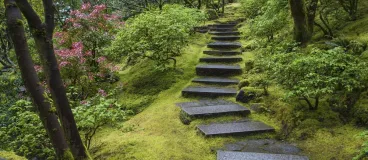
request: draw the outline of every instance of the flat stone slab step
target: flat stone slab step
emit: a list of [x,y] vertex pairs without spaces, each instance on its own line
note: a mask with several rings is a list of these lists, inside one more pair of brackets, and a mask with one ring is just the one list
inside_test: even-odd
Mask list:
[[199,83],[212,84],[219,84],[223,85],[238,84],[239,82],[239,80],[235,79],[224,78],[216,77],[205,77],[201,78],[197,78],[192,81],[193,82]]
[[227,76],[241,74],[242,72],[242,70],[240,66],[238,65],[198,65],[196,68],[196,72],[198,76]]
[[238,24],[215,24],[211,25],[208,25],[209,27],[214,28],[233,28]]
[[230,51],[222,50],[224,51],[218,50],[210,50],[206,51],[203,51],[204,54],[210,55],[214,55],[229,56],[235,55],[239,55],[242,53],[239,51]]
[[238,36],[214,36],[210,39],[214,40],[227,41],[233,41],[238,40],[242,37]]
[[213,31],[209,32],[210,34],[215,35],[240,35],[240,32],[236,31],[232,31],[222,32],[214,32]]
[[182,110],[186,113],[191,116],[209,116],[213,115],[230,114],[243,114],[245,115],[250,113],[250,110],[242,106],[237,104],[232,104],[234,105],[217,105],[213,106],[189,107],[182,107]]
[[196,127],[206,136],[225,135],[240,135],[253,133],[268,132],[274,131],[274,128],[271,127],[261,122],[253,121],[244,121],[240,122],[236,122],[220,123],[215,123],[207,125],[200,125]]
[[237,94],[237,90],[235,89],[227,88],[209,87],[188,87],[182,91],[182,95],[186,97],[187,96],[194,96],[211,97],[228,96],[234,96]]
[[230,32],[235,31],[238,29],[232,28],[210,28],[210,31],[221,32]]
[[238,62],[242,61],[242,58],[240,57],[207,57],[203,58],[200,58],[200,62],[221,62],[225,63],[234,62]]
[[240,48],[243,46],[240,43],[236,42],[211,42],[213,43],[209,43],[207,46],[208,48],[223,49],[235,49]]
[[229,101],[228,101],[220,99],[214,99],[216,100],[210,99],[203,99],[201,100],[190,102],[186,102],[176,103],[176,106],[181,107],[197,107],[206,106],[223,105],[228,105],[237,104]]
[[273,154],[265,153],[247,152],[243,152],[225,151],[217,151],[217,160],[309,160],[309,158],[305,156],[294,155],[284,154]]

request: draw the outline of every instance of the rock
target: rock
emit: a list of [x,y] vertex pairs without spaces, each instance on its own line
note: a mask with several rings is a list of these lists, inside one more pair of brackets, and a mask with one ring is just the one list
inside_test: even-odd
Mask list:
[[238,94],[236,98],[237,101],[245,103],[251,102],[250,101],[262,96],[263,94],[263,90],[261,89],[256,89],[252,87],[244,87]]

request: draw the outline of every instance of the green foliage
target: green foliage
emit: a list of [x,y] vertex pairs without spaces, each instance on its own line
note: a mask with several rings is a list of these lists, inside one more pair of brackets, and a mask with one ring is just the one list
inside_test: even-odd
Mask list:
[[148,58],[156,62],[157,66],[164,67],[172,60],[176,63],[175,57],[180,55],[183,48],[188,45],[190,33],[193,27],[197,25],[202,21],[205,20],[205,14],[195,9],[186,8],[179,5],[165,5],[162,11],[156,10],[151,10],[143,13],[127,21],[127,25],[118,34],[111,48],[111,56],[118,57],[127,56],[131,60],[136,60],[140,58]]
[[[246,33],[247,35],[259,37],[267,37],[268,41],[273,40],[275,33],[284,28],[288,23],[289,16],[288,7],[288,1],[282,0],[269,0],[263,4],[261,9],[263,13],[257,16],[252,19],[250,19],[250,29],[248,33]],[[261,2],[256,2],[259,3]]]
[[44,159],[55,159],[55,155],[52,144],[50,142],[47,136],[47,134],[37,113],[35,113],[32,103],[26,100],[19,100],[13,105],[4,112],[0,113],[1,128],[0,129],[0,149],[13,151],[17,154],[25,157],[29,159],[35,158]]
[[246,18],[252,19],[258,16],[259,15],[263,14],[262,9],[267,2],[269,0],[240,0],[240,2],[242,6],[242,10],[244,13]]
[[[362,148],[360,152],[361,153],[352,159],[354,160],[361,160],[367,158],[368,158],[368,141],[366,141],[362,146]],[[360,133],[360,137],[366,140],[368,139],[368,131],[364,132],[361,135]]]
[[73,109],[74,116],[77,122],[77,126],[84,136],[85,144],[89,150],[92,139],[95,135],[98,130],[102,127],[106,125],[116,126],[117,124],[125,119],[128,112],[121,109],[121,105],[117,101],[116,99],[105,97],[102,95],[98,95],[86,101],[81,103],[83,104]]
[[[308,54],[295,53],[295,52],[274,55],[268,63],[263,65],[270,67],[266,69],[271,79],[280,84],[286,89],[289,90],[288,95],[290,97],[303,97],[308,103],[308,98],[316,98],[315,108],[318,106],[318,99],[326,95],[330,95],[339,91],[346,93],[351,92],[356,89],[361,89],[366,87],[368,80],[367,64],[360,61],[358,57],[345,53],[343,49],[338,47],[330,50],[324,50],[314,49]],[[313,107],[309,104],[312,109]]]

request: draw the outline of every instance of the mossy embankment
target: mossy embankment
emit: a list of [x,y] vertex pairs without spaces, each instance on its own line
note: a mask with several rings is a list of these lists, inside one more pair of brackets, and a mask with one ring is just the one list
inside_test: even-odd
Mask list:
[[[366,129],[353,123],[342,123],[338,114],[332,111],[326,101],[322,99],[320,107],[317,111],[311,111],[301,108],[294,108],[299,105],[298,99],[290,100],[285,100],[285,91],[277,85],[272,85],[268,87],[269,94],[251,103],[263,103],[265,111],[258,113],[252,113],[249,118],[261,121],[276,128],[276,133],[262,134],[234,137],[217,137],[205,138],[195,130],[196,125],[214,121],[222,121],[241,118],[234,115],[229,115],[224,117],[210,118],[202,120],[195,120],[189,125],[183,125],[179,118],[180,110],[174,103],[196,100],[181,97],[181,90],[187,86],[191,85],[191,81],[195,76],[195,67],[200,57],[203,57],[202,51],[206,48],[206,44],[210,41],[208,35],[195,34],[192,38],[191,43],[185,50],[182,56],[178,57],[177,69],[164,72],[154,70],[150,61],[144,61],[122,72],[120,76],[125,88],[120,96],[119,101],[138,114],[133,116],[127,121],[122,123],[124,127],[120,129],[106,127],[97,135],[94,146],[91,151],[94,159],[145,159],[149,160],[158,159],[194,159],[216,159],[215,151],[224,144],[246,139],[273,138],[289,142],[295,144],[302,149],[302,153],[313,160],[336,159],[352,159],[360,151],[363,141],[358,135]],[[368,42],[368,24],[368,16],[363,16],[363,18],[345,25],[339,32],[349,38]],[[245,67],[245,62],[257,60],[260,49],[247,49],[242,56],[244,60],[240,66]],[[242,17],[238,9],[239,4],[235,3],[228,7],[232,12],[228,13],[232,18],[224,18],[219,20],[226,21]],[[244,79],[262,75],[246,73],[236,78]],[[254,39],[247,38],[240,42],[245,46],[255,43]],[[289,131],[291,121],[298,124]],[[226,100],[234,101],[233,97]],[[246,21],[241,25],[246,26]],[[366,103],[364,100],[358,103]],[[288,29],[293,28],[288,25]],[[244,105],[249,107],[249,103]]]

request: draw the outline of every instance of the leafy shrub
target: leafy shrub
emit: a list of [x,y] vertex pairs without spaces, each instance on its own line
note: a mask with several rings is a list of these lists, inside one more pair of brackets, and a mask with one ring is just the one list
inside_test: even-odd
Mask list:
[[368,44],[364,43],[354,40],[350,40],[342,38],[337,38],[332,41],[332,44],[343,47],[347,53],[354,55],[360,55],[367,49],[367,45]]
[[132,60],[136,60],[139,58],[148,58],[156,62],[157,66],[164,67],[171,61],[173,61],[175,66],[176,61],[175,57],[180,55],[183,48],[188,44],[190,33],[194,26],[198,25],[201,21],[205,20],[205,14],[194,9],[186,8],[179,5],[165,5],[162,11],[156,10],[151,10],[141,14],[132,19],[127,21],[127,25],[119,33],[111,48],[111,52],[115,57],[127,56]]
[[[346,54],[342,48],[336,48],[328,51],[315,49],[310,54],[288,53],[274,55],[270,61],[264,66],[270,66],[267,70],[271,79],[282,85],[285,89],[289,90],[288,95],[290,97],[296,96],[297,97],[302,97],[308,104],[311,109],[317,109],[319,100],[323,96],[338,92],[349,93],[356,89],[366,88],[368,75],[367,74],[367,64],[360,61],[358,57],[348,54]],[[315,106],[313,106],[309,100],[309,98],[315,98]]]
[[269,0],[241,0],[240,2],[242,7],[242,11],[244,12],[246,18],[251,19],[255,18],[257,16],[262,14],[262,8],[266,3]]
[[99,90],[99,94],[92,98],[88,100],[82,101],[82,105],[79,106],[73,109],[73,113],[74,113],[78,128],[84,136],[84,142],[88,149],[90,148],[92,140],[98,130],[102,127],[106,125],[110,125],[115,126],[125,119],[128,112],[121,109],[122,106],[118,103],[116,99],[109,98],[106,92],[102,90]]
[[[354,160],[362,160],[368,157],[368,141],[365,141],[359,154],[358,156],[357,154],[357,156],[352,159]],[[362,138],[366,140],[367,140],[368,136],[368,131],[363,132],[360,136]]]
[[[263,13],[257,16],[250,20],[250,29],[247,35],[252,36],[260,37],[264,37],[268,39],[268,41],[269,41],[273,40],[275,33],[284,28],[288,23],[288,17],[289,13],[287,9],[288,4],[287,1],[279,0],[268,0],[263,6],[262,4],[262,9]],[[261,2],[256,2],[259,3]]]
[[53,147],[41,122],[39,116],[35,112],[31,102],[24,100],[19,100],[13,105],[4,112],[0,112],[0,150],[9,150],[13,151],[17,154],[25,157],[29,159],[37,158],[38,159],[55,159],[55,155]]

